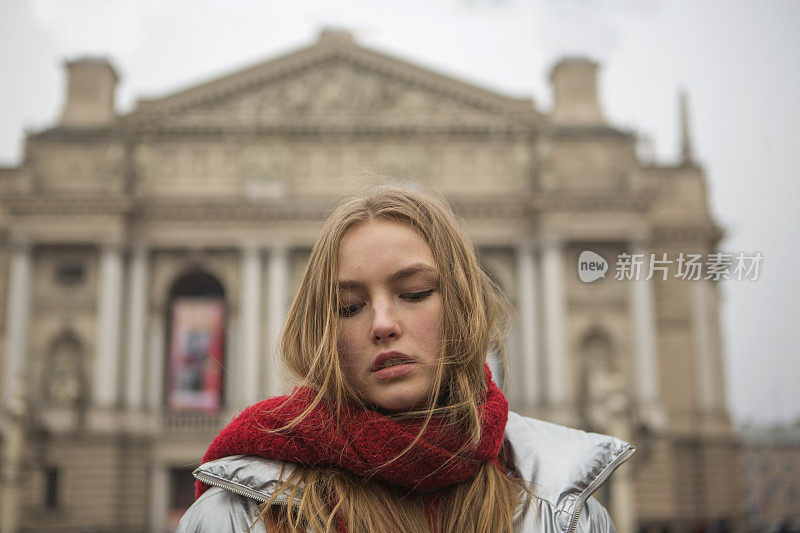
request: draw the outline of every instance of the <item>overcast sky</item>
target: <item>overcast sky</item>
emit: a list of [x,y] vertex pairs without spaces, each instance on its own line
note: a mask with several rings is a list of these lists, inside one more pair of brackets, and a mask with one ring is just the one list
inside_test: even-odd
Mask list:
[[771,422],[792,420],[800,416],[800,327],[797,309],[800,304],[800,281],[793,269],[800,264],[798,197],[800,193],[800,103],[800,0],[623,0],[605,1],[573,0],[297,0],[290,2],[247,0],[1,0],[0,9],[0,165],[14,166],[20,162],[23,132],[54,124],[63,103],[64,82],[62,61],[85,55],[109,56],[121,77],[117,99],[118,111],[128,111],[137,97],[165,94],[310,44],[324,25],[349,28],[361,44],[511,96],[532,96],[540,109],[547,111],[551,102],[547,77],[551,65],[564,55],[585,55],[601,62],[599,83],[602,105],[611,124],[634,130],[652,141],[653,153],[660,162],[675,162],[678,152],[678,90],[688,90],[695,153],[708,174],[711,208],[727,232],[722,251],[761,252],[765,257],[758,281],[731,281],[723,283],[723,323],[729,405],[735,421]]

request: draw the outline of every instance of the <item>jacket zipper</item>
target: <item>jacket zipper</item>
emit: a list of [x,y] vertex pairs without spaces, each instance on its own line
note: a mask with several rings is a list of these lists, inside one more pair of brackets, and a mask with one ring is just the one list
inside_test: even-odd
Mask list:
[[576,508],[566,533],[573,533],[576,529],[578,520],[583,507],[586,501],[608,478],[617,468],[635,453],[635,449],[630,446],[607,466],[579,497],[576,503]]
[[[213,476],[208,475],[202,472],[196,472],[194,477],[211,486],[221,488],[242,496],[248,497],[264,504],[270,497],[258,491],[236,484],[227,481]],[[288,497],[280,494],[272,500],[272,503],[280,505],[288,505]]]

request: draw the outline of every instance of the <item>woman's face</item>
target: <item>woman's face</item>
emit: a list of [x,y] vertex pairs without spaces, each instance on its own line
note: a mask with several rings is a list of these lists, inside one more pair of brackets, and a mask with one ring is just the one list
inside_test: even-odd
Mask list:
[[430,249],[423,237],[409,225],[384,219],[379,219],[351,228],[342,239],[339,250],[337,278],[341,304],[339,311],[340,330],[338,344],[343,372],[365,399],[374,405],[393,412],[406,411],[423,406],[434,384],[435,366],[441,345],[442,299],[438,281],[438,272]]

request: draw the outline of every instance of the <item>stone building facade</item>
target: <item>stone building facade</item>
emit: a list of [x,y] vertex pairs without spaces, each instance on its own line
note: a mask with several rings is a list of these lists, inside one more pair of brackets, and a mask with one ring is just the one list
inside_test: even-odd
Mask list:
[[[712,254],[723,234],[710,213],[703,170],[693,159],[686,126],[683,162],[661,166],[637,159],[635,134],[608,125],[597,99],[596,63],[581,58],[564,59],[552,68],[553,110],[541,112],[531,100],[508,98],[360,46],[346,32],[324,31],[315,45],[161,98],[140,101],[129,115],[115,113],[116,72],[107,60],[89,57],[66,63],[67,89],[63,112],[54,127],[28,134],[20,167],[0,169],[0,296],[6,308],[0,317],[4,441],[9,442],[17,420],[25,422],[19,482],[20,520],[23,531],[162,531],[191,500],[188,475],[217,430],[241,407],[287,389],[287,381],[275,362],[276,340],[307,255],[333,199],[383,180],[439,191],[453,203],[475,242],[484,265],[518,310],[503,384],[514,409],[527,415],[618,435],[634,442],[640,451],[600,494],[625,532],[639,526],[684,528],[699,522],[739,518],[738,448],[725,407],[718,285],[711,279],[685,280],[672,274],[635,281],[612,275],[619,254]],[[185,332],[190,343],[216,343],[215,374],[201,374],[180,343]],[[588,249],[611,263],[606,278],[587,284],[578,277],[578,259]],[[27,411],[21,418],[11,415],[15,398],[24,398]]]
[[800,530],[800,420],[793,425],[779,426],[747,426],[740,431],[743,448],[741,454],[741,467],[744,489],[744,505],[750,530],[793,530]]

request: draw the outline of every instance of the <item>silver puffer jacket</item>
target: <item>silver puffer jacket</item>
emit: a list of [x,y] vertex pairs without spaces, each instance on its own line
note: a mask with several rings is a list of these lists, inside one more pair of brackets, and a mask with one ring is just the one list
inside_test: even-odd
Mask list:
[[[591,496],[614,471],[635,452],[631,445],[613,437],[581,431],[525,417],[510,411],[506,429],[503,449],[507,463],[513,465],[535,497],[531,502],[520,506],[514,517],[514,531],[551,533],[586,532],[614,532],[615,528],[605,508]],[[203,464],[194,471],[195,477],[212,486],[191,507],[182,517],[177,531],[181,533],[243,532],[266,533],[262,520],[253,526],[259,505],[270,497],[278,484],[282,465],[286,476],[292,469],[292,464],[255,457],[238,455],[224,458]],[[278,495],[277,502],[286,501]]]

